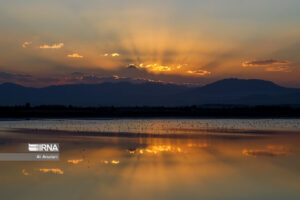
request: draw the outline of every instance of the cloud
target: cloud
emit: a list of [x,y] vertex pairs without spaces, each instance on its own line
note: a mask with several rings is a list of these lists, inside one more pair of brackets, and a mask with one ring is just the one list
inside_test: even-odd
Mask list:
[[266,71],[273,72],[291,72],[291,68],[288,66],[276,66],[272,67],[268,67],[267,66]]
[[122,76],[117,74],[112,75],[104,76],[100,74],[90,73],[75,72],[63,77],[60,82],[59,84],[76,84],[80,83],[87,84],[97,84],[106,82],[113,83],[124,82],[137,83],[156,82],[162,82],[149,79],[143,78],[138,78],[140,77],[135,78],[131,78],[126,76]]
[[35,77],[29,74],[14,73],[4,72],[0,72],[0,83],[10,82],[23,85],[26,86],[41,87],[59,83],[60,78],[56,76],[57,77]]
[[118,160],[112,160],[111,163],[112,164],[116,165],[120,163],[120,161]]
[[21,82],[27,82],[31,80],[32,78],[32,76],[27,74],[10,73],[6,72],[0,72],[0,82],[16,82],[14,81]]
[[211,73],[211,72],[204,70],[198,69],[200,70],[190,70],[186,72],[189,74],[199,76],[204,76],[212,74]]
[[120,162],[119,160],[111,160],[113,161],[104,160],[103,163],[105,164],[109,164],[110,163],[114,165],[118,165]]
[[101,77],[93,73],[86,73],[78,72],[74,72],[69,75],[64,77],[62,81],[62,82],[67,83],[97,83],[101,82]]
[[23,48],[27,48],[28,46],[32,44],[32,42],[30,41],[25,41],[22,45]]
[[108,82],[113,82],[126,81],[129,79],[125,77],[120,77],[116,75],[104,77],[100,75],[92,73],[85,73],[79,72],[75,72],[65,77],[64,77],[62,81],[64,83],[71,83],[69,84],[76,83],[95,84],[99,83]]
[[113,83],[124,82],[138,83],[153,82],[160,82],[162,81],[153,80],[149,78],[144,78],[138,74],[134,76],[136,78],[131,78],[131,76],[127,76],[133,72],[135,75],[135,70],[139,72],[143,72],[143,69],[138,69],[133,66],[128,69],[123,69],[129,71],[126,76],[126,71],[120,71],[120,74],[115,74],[109,75],[111,74],[104,75],[103,72],[97,73],[92,73],[74,72],[69,74],[44,77],[34,76],[27,74],[23,74],[4,72],[0,72],[0,83],[10,82],[26,86],[41,87],[52,85],[63,84],[97,84],[107,82]]
[[120,161],[118,160],[113,160],[109,162],[108,160],[104,160],[103,163],[107,165],[107,164],[112,163],[110,164],[116,165],[120,164]]
[[247,61],[243,62],[242,65],[244,67],[257,67],[262,66],[279,65],[283,65],[292,64],[288,61],[282,61],[270,59],[271,60],[263,60]]
[[39,47],[42,49],[59,49],[63,47],[64,45],[64,43],[57,43],[59,44],[48,45],[46,44]]
[[83,58],[83,56],[82,56],[77,53],[75,53],[67,55],[67,57],[72,58]]
[[146,69],[153,72],[169,72],[173,70],[173,68],[169,66],[167,66],[156,64],[146,64],[146,65],[142,63],[137,67],[139,68]]
[[291,69],[289,65],[292,63],[289,61],[284,61],[269,59],[271,60],[265,60],[247,61],[243,62],[242,65],[244,67],[264,67],[266,72],[291,72]]
[[167,66],[151,66],[151,70],[154,71],[164,72],[168,72],[172,70],[171,67]]
[[121,55],[118,53],[112,53],[111,56],[114,57],[119,57]]
[[[179,63],[168,65],[162,65],[156,64],[143,63],[139,64],[130,64],[125,68],[120,71],[121,75],[124,75],[130,77],[138,77],[141,79],[145,79],[149,81],[162,83],[169,84],[181,84],[191,86],[195,86],[204,85],[205,81],[210,77],[211,72],[204,70],[189,70],[189,69],[193,68],[186,64]],[[188,69],[190,72],[188,73]],[[164,66],[166,67],[159,67]]]
[[114,53],[108,54],[110,53],[107,53],[103,54],[103,56],[108,57],[109,56],[114,57],[118,57],[121,55],[118,53]]

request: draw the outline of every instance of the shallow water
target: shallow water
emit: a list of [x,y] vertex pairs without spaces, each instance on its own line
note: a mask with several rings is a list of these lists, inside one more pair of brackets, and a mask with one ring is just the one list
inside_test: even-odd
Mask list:
[[[300,199],[300,136],[299,119],[198,119],[146,119],[142,120],[128,119],[108,120],[48,120],[0,121],[0,152],[12,152],[22,144],[44,142],[59,142],[61,147],[60,162],[0,162],[0,189],[1,199],[147,199],[265,199]],[[64,134],[57,130],[83,132],[87,131],[100,132],[127,132],[131,133],[144,132],[152,137],[119,137],[115,135],[97,136],[80,136]],[[184,136],[179,138],[169,137],[156,137],[156,133],[163,134],[175,133]],[[50,129],[55,130],[47,134],[39,135],[37,129]],[[195,134],[203,135],[203,137],[195,138],[183,137],[192,131]],[[250,134],[238,134],[240,130],[253,130]],[[24,128],[36,130],[32,134],[28,131],[23,133]],[[259,130],[270,130],[267,135]],[[274,130],[277,134],[269,134]],[[14,128],[21,128],[17,132]],[[220,130],[228,130],[224,133]]]
[[141,133],[184,133],[192,131],[192,132],[200,130],[218,129],[222,130],[227,129],[254,130],[270,130],[283,131],[292,130],[300,131],[300,119],[175,119],[111,119],[107,119],[92,119],[88,120],[84,119],[55,119],[33,120],[19,120],[9,121],[11,120],[0,121],[0,127],[17,128],[40,129],[55,130],[82,131],[111,132],[115,133],[118,132]]

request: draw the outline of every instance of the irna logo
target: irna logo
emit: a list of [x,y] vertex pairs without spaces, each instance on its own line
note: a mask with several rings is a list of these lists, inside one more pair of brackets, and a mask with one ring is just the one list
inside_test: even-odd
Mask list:
[[28,150],[31,152],[59,152],[59,144],[53,143],[49,144],[28,144]]

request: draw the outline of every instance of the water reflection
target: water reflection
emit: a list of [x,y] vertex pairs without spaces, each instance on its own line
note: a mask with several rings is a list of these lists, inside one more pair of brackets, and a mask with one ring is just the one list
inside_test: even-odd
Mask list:
[[22,174],[25,176],[29,176],[30,175],[29,172],[28,172],[24,169],[22,169]]
[[0,127],[5,128],[20,128],[33,130],[38,129],[60,131],[87,132],[118,133],[134,133],[138,134],[142,133],[153,134],[193,134],[206,131],[221,132],[227,132],[232,133],[238,130],[239,132],[243,131],[253,133],[258,130],[263,131],[270,131],[299,131],[300,127],[300,119],[294,119],[217,119],[133,119],[135,120],[127,119],[104,119],[98,120],[56,119],[34,120],[18,120],[8,121],[10,120],[0,121]]
[[46,168],[42,168],[38,170],[41,172],[46,173],[51,173],[56,174],[63,175],[64,173],[61,169],[57,168],[48,169]]
[[253,157],[260,156],[272,156],[270,157],[277,156],[286,156],[290,154],[290,152],[287,147],[283,146],[269,145],[262,149],[245,149],[241,152],[245,155],[248,156],[255,156]]
[[209,136],[195,139],[188,138],[132,137],[98,137],[62,136],[44,135],[36,140],[37,134],[31,135],[27,133],[18,135],[17,140],[2,137],[0,148],[3,152],[11,148],[13,143],[25,143],[34,139],[39,142],[52,141],[60,143],[62,150],[59,162],[0,162],[0,175],[1,179],[0,186],[1,199],[116,199],[197,199],[276,199],[300,199],[300,160],[299,135],[295,134],[288,135],[280,134],[248,137],[244,136],[234,137],[227,135],[220,137],[213,137]]
[[83,162],[83,159],[74,159],[72,160],[68,160],[67,162],[72,164],[76,164],[74,165],[81,163],[79,162]]

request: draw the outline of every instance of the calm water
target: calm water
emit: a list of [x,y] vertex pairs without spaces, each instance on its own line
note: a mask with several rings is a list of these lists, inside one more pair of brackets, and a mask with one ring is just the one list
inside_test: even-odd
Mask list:
[[[103,120],[37,120],[15,121],[0,121],[0,152],[11,152],[22,144],[30,142],[58,142],[61,146],[61,157],[59,162],[0,162],[0,191],[1,199],[128,199],[228,199],[300,199],[300,119],[294,119],[154,119],[125,119],[107,119]],[[133,137],[119,137],[116,133],[132,133]],[[94,132],[97,136],[85,136],[84,132]],[[134,133],[144,133],[142,137]],[[49,132],[42,131],[49,129],[54,130]],[[202,137],[188,137],[192,135]],[[177,134],[181,137],[172,137]],[[108,133],[103,137],[102,133]]]

